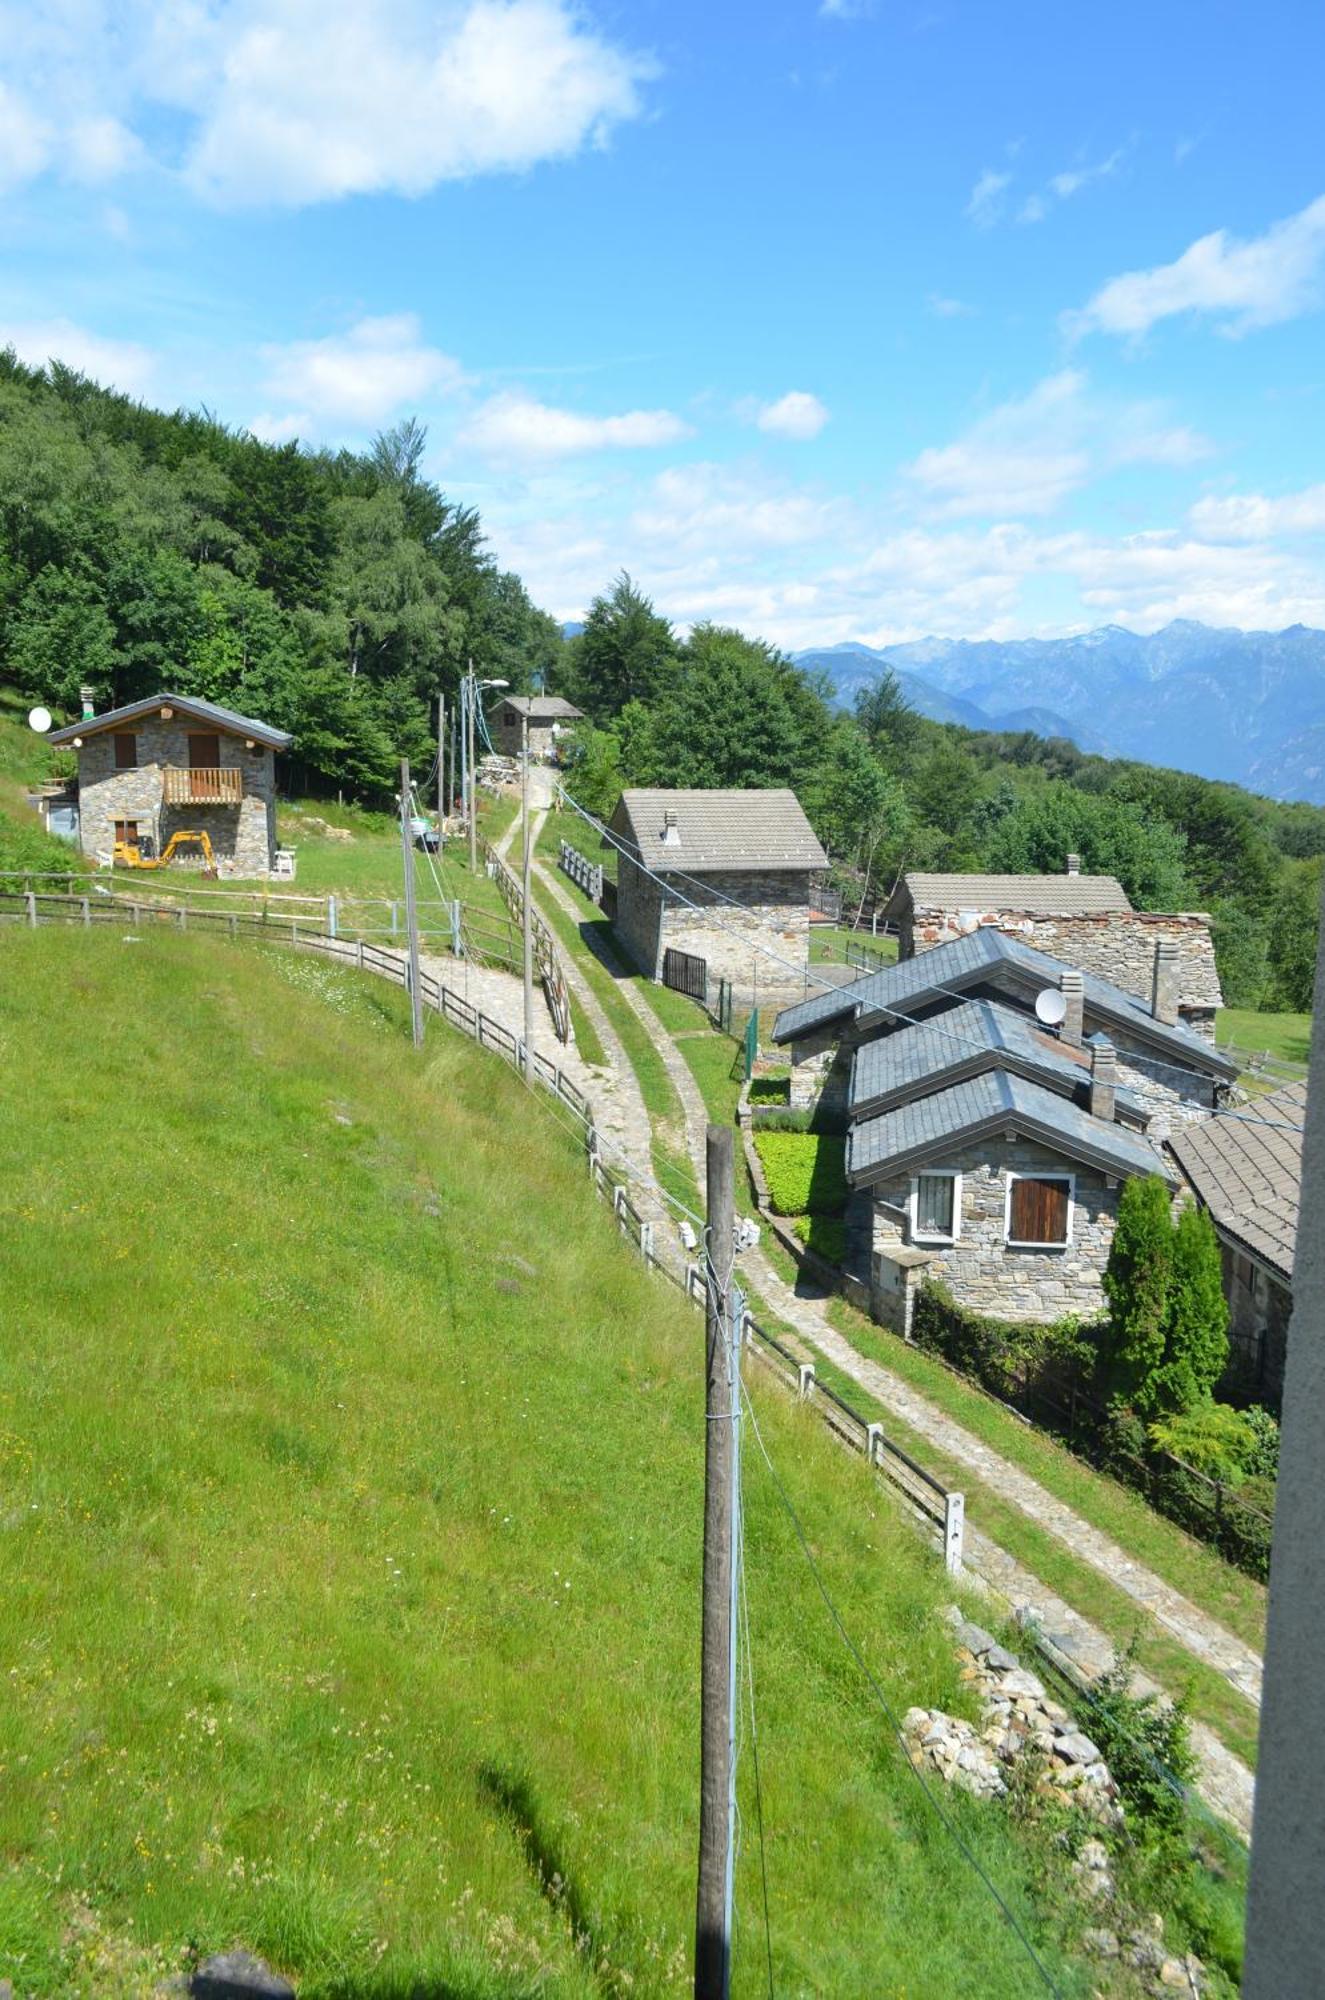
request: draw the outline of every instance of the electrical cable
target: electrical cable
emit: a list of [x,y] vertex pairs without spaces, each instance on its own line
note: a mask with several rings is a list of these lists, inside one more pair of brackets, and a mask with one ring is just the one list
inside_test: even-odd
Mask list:
[[820,1572],[801,1521],[764,1442],[748,1390],[743,1390],[745,1403],[759,1448],[784,1509],[787,1513],[820,1594],[839,1635],[875,1695],[897,1739],[907,1768],[913,1773],[926,1800],[992,1898],[1028,1956],[1049,1993],[1062,2000],[1062,1994],[1010,1906],[970,1848],[955,1823],[907,1751],[905,1736],[887,1695],[847,1629]]
[[744,1494],[743,1487],[740,1498],[740,1594],[743,1652],[745,1663],[749,1710],[749,1735],[755,1790],[765,1947],[769,2000],[775,2000],[767,1867],[757,1726],[753,1656],[750,1635],[747,1581]]

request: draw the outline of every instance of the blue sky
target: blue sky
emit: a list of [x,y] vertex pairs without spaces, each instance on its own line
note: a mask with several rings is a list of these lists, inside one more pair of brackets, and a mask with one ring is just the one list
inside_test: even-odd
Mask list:
[[1325,159],[1319,113],[1325,18],[1319,5],[1173,1],[1087,10],[1029,0],[799,0],[761,5],[566,4],[566,0],[175,0],[47,0],[40,10],[0,3],[0,335],[31,361],[55,354],[154,403],[200,405],[268,437],[355,444],[409,412],[429,425],[431,472],[449,493],[479,505],[499,557],[564,618],[626,566],[679,624],[714,616],[787,645],[1072,631],[1112,620],[1149,630],[1178,615],[1249,627],[1325,621]]

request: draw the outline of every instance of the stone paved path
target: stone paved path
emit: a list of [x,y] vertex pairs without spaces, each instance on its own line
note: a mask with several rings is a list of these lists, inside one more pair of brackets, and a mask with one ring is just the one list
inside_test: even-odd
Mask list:
[[[1260,1702],[1261,1657],[1085,1520],[882,1365],[860,1354],[826,1317],[827,1293],[802,1280],[796,1291],[787,1285],[761,1249],[743,1259],[751,1278],[772,1311],[886,1407],[1063,1542],[1074,1553],[1123,1590],[1194,1656],[1214,1668],[1253,1703]],[[1090,1675],[1105,1671],[1116,1655],[1112,1641],[1043,1585],[996,1544],[968,1525],[966,1537],[967,1566],[1015,1607],[1029,1608],[1062,1650]],[[1195,1723],[1191,1735],[1201,1767],[1198,1787],[1209,1805],[1249,1836],[1254,1783],[1251,1771],[1205,1725]],[[690,1067],[631,982],[622,981],[618,990],[648,1030],[676,1088],[684,1110],[687,1146],[698,1180],[703,1184],[707,1111]],[[577,918],[580,913],[550,869],[536,862],[537,892]],[[1157,1684],[1139,1672],[1132,1683],[1139,1694],[1156,1690]]]

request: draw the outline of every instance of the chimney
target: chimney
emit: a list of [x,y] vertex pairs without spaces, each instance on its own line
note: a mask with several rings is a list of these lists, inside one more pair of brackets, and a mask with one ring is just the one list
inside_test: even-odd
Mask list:
[[1155,943],[1151,1007],[1152,1016],[1156,1021],[1175,1026],[1179,1018],[1179,948],[1176,939],[1161,938]]
[[1060,1029],[1060,1038],[1065,1044],[1080,1048],[1083,1038],[1083,1009],[1084,1005],[1083,976],[1080,969],[1064,966],[1059,983],[1066,1009]]
[[1114,1122],[1116,1106],[1116,1052],[1113,1044],[1104,1035],[1096,1035],[1091,1041],[1091,1077],[1089,1095],[1089,1109],[1092,1116],[1107,1123]]
[[678,817],[675,810],[669,808],[664,811],[664,826],[662,836],[663,845],[676,846],[680,844],[680,837]]
[[78,689],[82,706],[82,720],[88,720],[95,716],[95,689],[85,684]]
[[1081,856],[1076,853],[1068,853],[1066,871],[1069,877],[1079,876],[1081,869]]

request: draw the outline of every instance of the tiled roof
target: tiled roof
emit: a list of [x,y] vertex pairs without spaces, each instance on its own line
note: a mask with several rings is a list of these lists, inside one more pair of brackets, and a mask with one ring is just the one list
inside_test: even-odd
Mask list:
[[1107,1124],[1064,1100],[1060,1095],[1019,1076],[995,1069],[854,1125],[847,1136],[846,1176],[853,1185],[874,1181],[938,1155],[956,1143],[1011,1130],[1039,1140],[1057,1154],[1120,1177],[1151,1173],[1174,1177],[1155,1147],[1117,1124]]
[[581,719],[584,713],[561,696],[535,696],[515,695],[503,697],[496,707],[510,707],[520,714],[527,714],[531,720],[539,721]]
[[[964,1076],[996,1065],[1023,1074],[1066,1097],[1074,1097],[1090,1085],[1089,1051],[1075,1050],[1045,1032],[1032,1017],[985,999],[964,1003],[926,1021],[863,1044],[854,1055],[847,1107],[853,1119],[869,1109],[878,1112],[954,1083]],[[1145,1109],[1132,1092],[1117,1090],[1116,1103],[1132,1122],[1146,1123]]]
[[[991,926],[982,928],[864,977],[850,985],[826,991],[782,1011],[775,1022],[773,1039],[781,1044],[820,1028],[869,1015],[907,1014],[952,994],[989,982],[1032,1003],[1037,992],[1059,984],[1064,963]],[[1110,1030],[1119,1028],[1161,1051],[1179,1065],[1198,1069],[1203,1075],[1232,1080],[1237,1074],[1237,1065],[1185,1025],[1156,1021],[1143,1000],[1088,971],[1081,973],[1085,1014]]]
[[1195,1127],[1185,1128],[1170,1140],[1171,1150],[1218,1227],[1291,1282],[1298,1224],[1302,1151],[1307,1091],[1305,1080],[1256,1099],[1233,1113],[1222,1113]]
[[[792,790],[654,789],[634,788],[624,791],[612,819],[612,828],[635,845],[645,866],[653,870],[686,873],[780,870],[816,872],[827,867],[827,858]],[[677,840],[664,843],[665,813],[675,813]]]
[[148,715],[163,706],[173,708],[186,717],[209,722],[227,733],[249,737],[274,750],[286,750],[294,740],[291,734],[202,699],[165,692],[71,724],[51,733],[48,740],[54,744],[71,744],[75,737],[83,737]]
[[1112,876],[1027,874],[1023,875],[942,874],[912,872],[903,877],[903,890],[917,910],[1033,913],[1038,914],[1086,914],[1104,912],[1129,912],[1132,906],[1120,883]]

